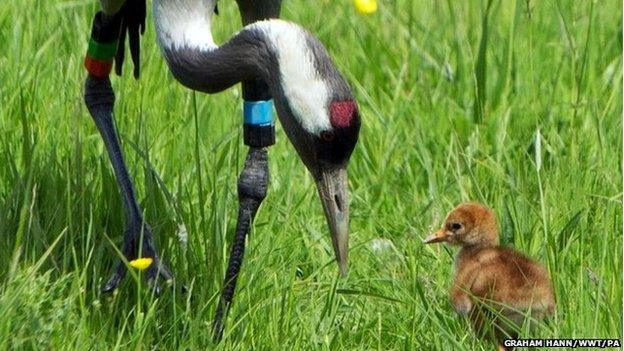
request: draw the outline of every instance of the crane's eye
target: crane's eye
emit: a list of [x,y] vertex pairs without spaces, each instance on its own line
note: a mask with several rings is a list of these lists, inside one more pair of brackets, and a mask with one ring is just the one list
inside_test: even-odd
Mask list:
[[333,141],[335,137],[335,135],[333,132],[329,131],[322,131],[320,135],[321,139],[328,142]]
[[456,231],[460,230],[463,226],[461,223],[457,222],[454,222],[450,224],[450,228],[452,231]]

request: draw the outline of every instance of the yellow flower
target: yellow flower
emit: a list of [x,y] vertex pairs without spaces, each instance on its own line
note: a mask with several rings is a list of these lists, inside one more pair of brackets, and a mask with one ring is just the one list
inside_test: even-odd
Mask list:
[[374,13],[377,9],[377,4],[376,0],[354,0],[354,5],[357,11],[361,13],[361,14],[368,15]]
[[148,257],[149,258],[140,258],[130,261],[129,264],[130,266],[139,270],[143,271],[149,267],[153,262],[153,259]]

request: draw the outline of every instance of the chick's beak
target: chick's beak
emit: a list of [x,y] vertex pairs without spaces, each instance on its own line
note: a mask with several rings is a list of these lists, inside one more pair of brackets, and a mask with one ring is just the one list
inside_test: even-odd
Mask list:
[[441,242],[446,241],[447,237],[448,237],[445,230],[441,229],[431,234],[426,238],[424,239],[423,243],[425,244],[429,244]]
[[331,235],[336,259],[341,275],[346,276],[348,269],[348,249],[349,227],[348,179],[345,166],[336,168],[322,170],[316,180],[317,187]]

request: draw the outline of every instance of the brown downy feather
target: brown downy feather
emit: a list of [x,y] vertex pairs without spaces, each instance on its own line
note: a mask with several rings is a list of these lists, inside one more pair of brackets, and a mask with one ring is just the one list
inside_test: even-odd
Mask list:
[[455,260],[455,275],[453,284],[450,290],[450,298],[455,310],[459,313],[468,316],[478,337],[496,340],[500,350],[511,350],[502,346],[503,340],[517,337],[517,330],[521,328],[527,318],[538,320],[554,313],[555,303],[549,276],[545,268],[539,263],[512,249],[498,246],[499,238],[495,217],[491,210],[481,204],[473,203],[466,203],[460,205],[448,214],[444,227],[426,239],[424,243],[447,242],[462,247]]

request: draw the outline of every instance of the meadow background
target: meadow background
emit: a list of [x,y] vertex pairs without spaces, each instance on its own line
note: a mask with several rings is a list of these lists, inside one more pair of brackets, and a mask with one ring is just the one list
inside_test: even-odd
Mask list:
[[[128,64],[122,78],[114,77],[117,125],[139,196],[160,250],[189,293],[170,291],[154,300],[141,280],[127,279],[115,296],[100,296],[99,289],[111,270],[124,227],[121,202],[103,144],[82,102],[83,57],[97,1],[1,0],[0,5],[0,349],[292,349],[489,350],[454,313],[446,296],[451,279],[454,248],[423,246],[421,241],[456,203],[467,200],[481,201],[496,209],[504,245],[513,246],[542,261],[551,272],[558,305],[557,314],[537,332],[544,337],[622,338],[622,17],[620,1],[527,0],[483,1],[379,1],[379,11],[370,17],[358,14],[349,1],[284,1],[282,17],[304,25],[319,37],[354,89],[364,118],[361,135],[350,165],[351,207],[350,273],[339,279],[327,228],[314,185],[281,129],[277,133],[277,144],[270,149],[271,185],[253,230],[223,343],[213,346],[210,331],[236,217],[236,179],[247,151],[242,142],[240,87],[212,96],[191,93],[172,79],[156,46],[151,14],[142,44],[142,78],[135,82]],[[222,42],[241,27],[236,4],[223,0],[213,26],[216,42]],[[180,239],[180,226],[186,227],[187,246]]]

